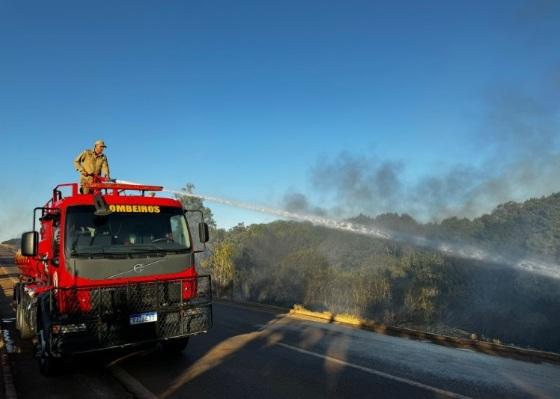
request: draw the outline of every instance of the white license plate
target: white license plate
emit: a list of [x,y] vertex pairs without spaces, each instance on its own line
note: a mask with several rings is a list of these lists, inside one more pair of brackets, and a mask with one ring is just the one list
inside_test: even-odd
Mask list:
[[146,323],[155,322],[157,321],[157,312],[146,312],[144,313],[132,314],[129,318],[130,325],[133,325]]

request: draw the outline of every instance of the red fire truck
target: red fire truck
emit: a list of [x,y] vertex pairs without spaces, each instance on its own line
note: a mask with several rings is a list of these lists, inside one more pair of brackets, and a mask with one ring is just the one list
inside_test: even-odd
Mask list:
[[[90,185],[91,194],[81,194],[76,183],[60,184],[53,189],[52,198],[42,207],[34,208],[33,231],[22,234],[21,255],[17,260],[20,270],[19,282],[15,285],[16,326],[23,338],[35,338],[40,369],[43,374],[52,375],[58,371],[64,358],[70,355],[158,342],[168,351],[181,351],[187,346],[189,336],[207,332],[212,325],[212,301],[210,276],[198,274],[195,265],[195,254],[203,251],[208,238],[208,228],[200,211],[186,211],[179,200],[155,196],[163,187],[110,182],[98,179]],[[198,216],[199,223],[190,223],[191,215]],[[198,238],[191,231],[192,225],[197,225]],[[34,228],[38,218],[39,232]]]

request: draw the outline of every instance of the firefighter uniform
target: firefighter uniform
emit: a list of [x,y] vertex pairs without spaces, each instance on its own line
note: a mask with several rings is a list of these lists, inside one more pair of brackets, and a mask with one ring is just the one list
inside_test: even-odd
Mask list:
[[[86,149],[74,159],[74,167],[80,174],[80,183],[82,194],[89,194],[89,189],[83,185],[93,182],[93,176],[97,176],[101,175],[109,177],[109,167],[107,158],[105,154],[97,154],[94,146],[94,150]],[[96,142],[96,146],[99,145],[106,147],[103,141],[100,140]]]

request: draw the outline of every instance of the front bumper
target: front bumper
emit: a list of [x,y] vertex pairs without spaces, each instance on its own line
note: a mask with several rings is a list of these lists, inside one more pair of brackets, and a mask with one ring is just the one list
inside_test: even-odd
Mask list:
[[[190,336],[207,332],[212,326],[212,303],[210,276],[197,276],[196,278],[133,284],[123,286],[70,289],[66,292],[59,290],[51,295],[52,316],[49,325],[49,346],[51,355],[57,356],[97,351]],[[139,314],[157,315],[155,321],[151,316],[147,321],[137,324],[132,323],[131,316]],[[184,294],[186,289],[191,291],[188,295]]]

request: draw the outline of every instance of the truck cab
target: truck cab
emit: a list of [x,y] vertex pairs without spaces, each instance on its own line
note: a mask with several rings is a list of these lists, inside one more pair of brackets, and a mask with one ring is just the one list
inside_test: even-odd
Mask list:
[[[22,235],[22,255],[17,260],[20,270],[19,282],[15,285],[16,326],[22,337],[36,339],[37,353],[41,370],[45,375],[56,374],[64,357],[81,353],[133,346],[151,342],[161,342],[164,349],[174,351],[184,350],[190,336],[207,332],[212,325],[212,297],[210,276],[197,274],[196,254],[203,251],[208,238],[208,228],[200,211],[186,211],[178,199],[155,196],[163,187],[102,182],[91,184],[92,194],[80,194],[76,183],[57,185],[47,203],[33,211],[33,230]],[[188,215],[199,216],[200,223],[194,223]],[[35,228],[38,219],[40,229]],[[193,224],[197,234],[192,233]]]

